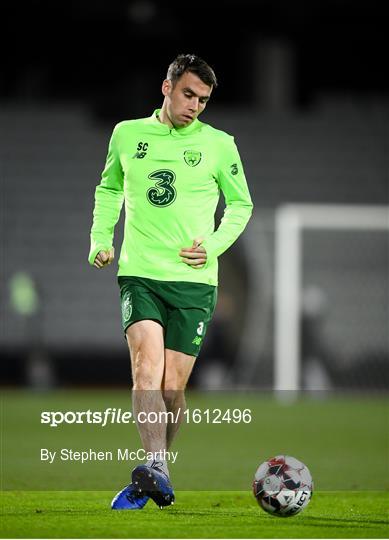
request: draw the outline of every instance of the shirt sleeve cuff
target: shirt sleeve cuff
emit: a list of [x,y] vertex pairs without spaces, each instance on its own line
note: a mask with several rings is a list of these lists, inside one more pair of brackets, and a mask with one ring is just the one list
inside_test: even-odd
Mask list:
[[113,246],[108,247],[101,245],[97,245],[93,243],[92,243],[90,251],[88,258],[88,261],[90,265],[93,265],[96,257],[98,253],[102,250],[104,251],[108,251]]

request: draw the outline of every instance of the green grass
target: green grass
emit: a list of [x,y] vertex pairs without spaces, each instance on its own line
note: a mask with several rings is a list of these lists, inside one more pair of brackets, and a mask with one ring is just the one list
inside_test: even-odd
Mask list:
[[[190,424],[182,426],[173,449],[179,452],[177,462],[170,466],[177,504],[161,512],[151,501],[142,512],[113,512],[108,508],[111,498],[128,480],[130,471],[136,463],[117,460],[85,463],[56,461],[51,465],[40,460],[40,448],[58,451],[62,448],[106,450],[121,448],[138,449],[140,444],[135,425],[61,425],[54,429],[40,423],[41,411],[63,411],[104,410],[108,407],[131,409],[130,393],[121,391],[60,390],[46,393],[19,391],[4,391],[2,399],[1,460],[2,510],[1,537],[48,538],[270,538],[389,538],[388,519],[388,401],[383,397],[334,396],[326,399],[301,399],[290,405],[282,404],[262,393],[188,393],[189,408],[251,409],[252,423]],[[300,515],[285,519],[269,516],[259,508],[250,490],[255,470],[263,460],[280,453],[292,455],[307,463],[315,482],[315,493],[308,507]]]
[[213,538],[384,538],[388,536],[388,497],[382,493],[332,492],[316,494],[302,514],[289,518],[277,518],[266,514],[258,506],[250,493],[244,492],[177,492],[177,504],[161,511],[150,501],[142,511],[128,512],[112,512],[108,506],[112,493],[106,492],[7,492],[2,495],[3,516],[1,528],[3,538]]

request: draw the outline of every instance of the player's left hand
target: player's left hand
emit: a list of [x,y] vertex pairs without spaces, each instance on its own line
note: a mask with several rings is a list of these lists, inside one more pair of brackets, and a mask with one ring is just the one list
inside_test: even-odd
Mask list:
[[205,264],[207,260],[207,254],[205,248],[200,245],[205,240],[202,238],[198,238],[193,241],[192,247],[186,247],[182,248],[179,254],[183,262],[195,268],[201,269]]

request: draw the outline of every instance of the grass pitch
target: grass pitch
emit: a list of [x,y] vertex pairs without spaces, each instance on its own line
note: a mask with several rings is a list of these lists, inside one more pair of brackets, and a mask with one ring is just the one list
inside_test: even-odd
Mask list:
[[[383,397],[337,397],[322,399],[303,399],[289,405],[279,403],[262,394],[189,393],[188,406],[192,409],[235,408],[252,410],[252,422],[245,424],[198,422],[183,425],[174,447],[180,453],[177,462],[169,467],[176,492],[176,505],[160,511],[151,500],[142,511],[110,511],[110,502],[115,493],[128,482],[129,472],[137,463],[109,461],[82,463],[57,460],[51,464],[40,460],[40,448],[82,450],[88,448],[103,450],[127,447],[133,449],[141,447],[135,425],[96,426],[71,424],[51,428],[40,423],[41,411],[103,410],[107,407],[130,407],[129,393],[118,391],[68,391],[63,390],[41,394],[19,391],[4,391],[2,402],[2,480],[0,537],[6,538],[389,538],[388,509],[388,401]],[[311,502],[301,514],[288,518],[276,518],[260,510],[250,490],[254,472],[261,461],[280,453],[292,455],[308,465],[314,478],[315,490]]]
[[388,538],[388,516],[389,500],[387,494],[375,492],[366,493],[356,492],[336,492],[316,493],[303,513],[291,518],[278,518],[268,515],[260,509],[250,492],[178,492],[176,505],[160,511],[151,500],[142,511],[110,511],[108,505],[113,493],[107,492],[9,492],[2,495],[3,519],[1,528],[3,538],[292,538]]

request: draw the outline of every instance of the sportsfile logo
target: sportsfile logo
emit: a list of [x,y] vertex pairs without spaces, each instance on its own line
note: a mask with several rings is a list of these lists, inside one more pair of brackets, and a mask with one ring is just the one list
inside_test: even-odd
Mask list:
[[103,411],[43,411],[41,414],[40,423],[56,428],[62,424],[95,424],[104,427],[114,424],[145,423],[154,424],[172,424],[180,422],[198,424],[202,423],[213,424],[226,424],[251,423],[252,419],[252,413],[251,409],[246,409],[232,408],[224,409],[216,408],[203,410],[198,408],[190,409],[183,409],[179,407],[175,413],[171,411],[141,411],[134,415],[131,411],[113,408],[108,408]]

